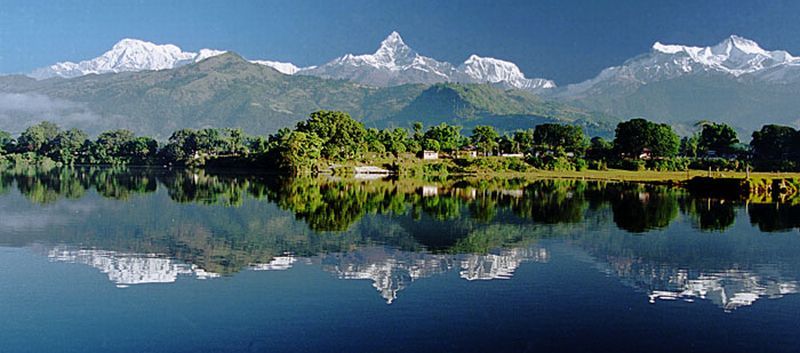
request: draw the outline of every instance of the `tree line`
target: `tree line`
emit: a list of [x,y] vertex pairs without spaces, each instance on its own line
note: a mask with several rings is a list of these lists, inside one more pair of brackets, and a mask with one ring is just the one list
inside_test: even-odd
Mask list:
[[788,126],[766,125],[754,132],[749,145],[740,143],[736,130],[724,123],[700,122],[696,134],[680,138],[669,125],[638,118],[618,123],[612,141],[599,137],[588,138],[579,126],[551,123],[538,125],[534,128],[501,134],[495,127],[484,125],[474,127],[468,135],[462,134],[462,127],[444,123],[425,128],[421,123],[415,123],[411,129],[399,128],[380,129],[368,128],[342,111],[317,111],[296,125],[294,129],[284,128],[269,136],[250,136],[239,129],[226,128],[184,129],[176,131],[163,143],[147,136],[137,136],[129,130],[120,129],[103,132],[93,139],[80,129],[61,129],[51,122],[43,122],[29,127],[16,137],[0,130],[0,159],[17,162],[45,159],[68,165],[188,165],[201,166],[210,161],[227,160],[241,166],[281,170],[296,174],[312,172],[323,162],[337,162],[371,157],[396,157],[428,151],[436,151],[453,157],[462,156],[465,150],[484,156],[511,154],[522,154],[526,163],[535,168],[555,170],[569,170],[617,168],[625,169],[684,170],[688,168],[742,169],[749,165],[764,171],[792,171],[800,169],[800,132]]
[[[288,178],[229,173],[214,174],[203,170],[154,170],[120,167],[109,168],[75,167],[31,171],[24,168],[0,170],[0,193],[14,187],[30,201],[42,204],[51,204],[63,198],[80,199],[93,190],[102,197],[124,201],[136,195],[153,193],[162,187],[172,201],[229,207],[242,207],[249,198],[270,203],[290,212],[312,230],[322,232],[347,231],[364,216],[374,214],[399,216],[406,215],[420,222],[426,214],[429,221],[424,221],[426,229],[440,227],[439,231],[416,232],[427,249],[442,244],[441,240],[450,235],[454,244],[473,230],[460,228],[507,222],[511,215],[540,225],[582,223],[601,212],[611,211],[610,216],[599,217],[595,221],[612,222],[619,228],[634,234],[667,227],[681,214],[689,216],[694,226],[705,231],[724,231],[733,225],[739,210],[747,202],[750,223],[765,232],[793,230],[800,227],[800,205],[789,202],[779,207],[752,199],[748,201],[711,199],[682,189],[657,185],[593,182],[574,180],[548,180],[496,179],[492,181],[457,180],[436,184],[438,193],[426,196],[420,187],[430,182],[398,184],[391,182],[360,183],[346,180],[308,177]],[[425,234],[437,234],[434,243],[425,243]],[[519,196],[506,192],[510,190],[522,191]],[[206,215],[199,218],[210,222],[212,217]]]

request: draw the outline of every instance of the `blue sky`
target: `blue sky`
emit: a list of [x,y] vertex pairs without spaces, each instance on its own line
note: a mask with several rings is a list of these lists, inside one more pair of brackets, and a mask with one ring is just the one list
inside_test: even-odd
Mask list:
[[732,1],[560,0],[544,1],[438,1],[378,1],[356,0],[317,1],[298,0],[284,1],[135,1],[84,0],[76,1],[0,0],[0,73],[19,73],[64,60],[77,61],[97,56],[108,49],[121,38],[137,38],[155,42],[176,44],[185,50],[196,50],[204,47],[236,51],[247,58],[289,61],[302,66],[322,63],[348,52],[359,53],[372,52],[383,38],[393,30],[399,31],[407,43],[422,54],[458,64],[472,53],[514,61],[530,77],[552,78],[562,85],[595,76],[603,67],[619,64],[626,59],[649,50],[653,42],[711,45],[734,33],[755,40],[767,49],[783,49],[800,56],[800,1]]

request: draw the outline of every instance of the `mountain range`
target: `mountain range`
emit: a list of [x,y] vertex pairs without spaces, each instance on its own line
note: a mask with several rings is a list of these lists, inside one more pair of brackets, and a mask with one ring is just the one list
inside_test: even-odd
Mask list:
[[385,87],[374,87],[339,79],[329,79],[306,75],[286,75],[266,65],[249,62],[231,51],[170,69],[91,74],[70,78],[57,77],[40,80],[21,75],[0,77],[0,129],[18,132],[34,122],[46,119],[65,127],[79,127],[91,133],[117,128],[123,128],[164,139],[173,131],[183,128],[240,127],[251,133],[266,134],[306,119],[311,112],[322,109],[343,110],[373,127],[410,127],[415,120],[429,125],[447,122],[460,125],[468,129],[476,124],[493,124],[505,129],[528,128],[544,122],[578,123],[594,134],[607,134],[614,126],[603,122],[612,119],[560,103],[546,101],[529,92],[518,90],[506,90],[485,84],[440,83],[431,85],[413,84]]
[[628,60],[621,65],[605,69],[598,76],[583,82],[566,86],[550,92],[547,97],[590,109],[622,117],[642,116],[675,124],[685,124],[705,119],[726,122],[745,130],[758,129],[762,124],[773,123],[797,125],[800,117],[800,59],[784,51],[768,51],[761,48],[756,42],[734,35],[713,46],[703,47],[664,44],[656,42],[649,52]]
[[[393,32],[383,40],[375,53],[359,55],[347,54],[319,66],[299,67],[291,63],[268,60],[250,60],[254,63],[271,67],[282,73],[290,75],[296,74],[338,79],[344,79],[372,86],[383,87],[407,84],[430,84],[446,82],[471,83],[489,83],[502,88],[516,88],[535,92],[540,90],[556,87],[553,81],[542,79],[527,79],[515,64],[497,59],[472,55],[463,63],[457,67],[451,64],[420,55],[405,43],[399,33]],[[29,76],[38,79],[57,77],[69,78],[92,74],[171,69],[225,53],[221,50],[201,49],[198,53],[186,52],[171,44],[161,45],[134,39],[123,39],[99,57],[77,63],[65,62],[34,70]]]
[[382,87],[413,83],[428,84],[447,82],[470,83],[488,83],[503,88],[514,88],[535,92],[555,87],[554,81],[538,78],[530,79],[525,77],[518,67],[513,63],[493,58],[488,58],[472,55],[459,66],[420,55],[406,44],[397,32],[393,32],[383,40],[375,53],[359,55],[347,54],[320,66],[299,69],[296,73],[327,78],[344,79],[364,84]]
[[[64,62],[36,70],[26,76],[0,76],[0,122],[12,129],[34,117],[53,116],[71,124],[113,127],[120,125],[163,136],[168,127],[236,125],[267,133],[298,120],[313,109],[345,109],[366,122],[378,126],[406,126],[414,119],[432,123],[446,121],[468,126],[488,121],[507,130],[544,121],[579,122],[593,132],[609,136],[615,121],[640,116],[673,124],[688,134],[698,120],[712,120],[730,123],[747,134],[765,123],[800,124],[800,59],[784,51],[763,50],[755,41],[732,35],[716,45],[705,47],[654,43],[650,51],[604,70],[590,80],[558,87],[551,79],[527,78],[513,62],[472,55],[458,66],[421,55],[407,45],[396,31],[385,38],[373,54],[347,54],[317,66],[300,67],[291,63],[268,60],[246,60],[231,52],[208,49],[188,53],[173,45],[162,45],[126,38],[99,57],[77,63]],[[161,115],[165,123],[135,127],[152,119],[143,114]],[[40,108],[32,109],[30,102],[36,102]]]

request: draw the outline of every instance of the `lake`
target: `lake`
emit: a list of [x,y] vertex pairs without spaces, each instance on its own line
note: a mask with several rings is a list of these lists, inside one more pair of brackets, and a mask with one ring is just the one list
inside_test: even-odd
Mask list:
[[363,180],[333,177],[288,179],[274,176],[147,169],[20,169],[0,171],[0,352],[450,352],[554,352],[799,352],[800,343],[800,204],[700,198],[671,186],[567,180]]

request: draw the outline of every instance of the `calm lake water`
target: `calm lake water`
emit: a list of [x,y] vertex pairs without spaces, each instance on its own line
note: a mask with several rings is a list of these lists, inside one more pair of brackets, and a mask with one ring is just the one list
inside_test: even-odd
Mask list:
[[800,346],[800,205],[697,198],[681,189],[663,186],[556,180],[448,181],[301,179],[154,170],[78,169],[41,172],[22,170],[0,172],[0,352],[335,352],[376,351],[681,352],[799,352]]

